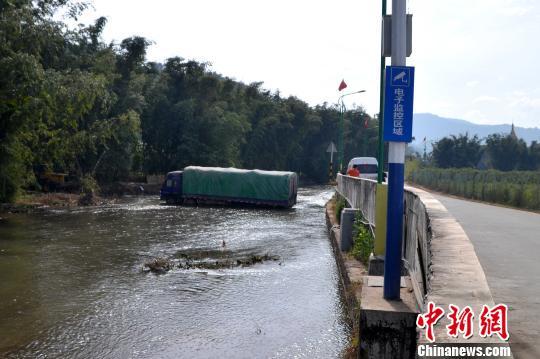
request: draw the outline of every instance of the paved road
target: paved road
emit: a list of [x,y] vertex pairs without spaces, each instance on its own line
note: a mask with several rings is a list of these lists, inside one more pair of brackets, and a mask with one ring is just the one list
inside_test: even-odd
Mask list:
[[495,303],[506,303],[509,307],[509,326],[511,337],[510,342],[515,358],[519,359],[540,358],[540,214],[510,209],[457,199],[439,195],[434,195],[450,212],[461,224],[471,240],[486,275]]

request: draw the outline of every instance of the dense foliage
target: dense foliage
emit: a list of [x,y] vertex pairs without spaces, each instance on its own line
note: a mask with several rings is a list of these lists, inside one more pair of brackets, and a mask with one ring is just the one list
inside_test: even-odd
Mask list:
[[536,170],[540,169],[540,144],[534,140],[529,147],[523,140],[511,135],[493,134],[487,137],[484,144],[477,136],[471,137],[467,134],[463,135],[446,137],[441,139],[433,144],[433,150],[431,157],[434,165],[440,168],[467,168],[494,169],[502,171],[525,170]]
[[438,167],[445,168],[450,168],[475,167],[480,159],[481,155],[481,146],[480,141],[477,136],[471,137],[466,134],[464,135],[445,137],[433,144],[432,156],[435,163]]
[[[106,18],[99,18],[93,25],[70,28],[53,14],[63,12],[73,20],[85,9],[84,4],[66,0],[17,0],[0,3],[0,202],[13,200],[19,188],[38,187],[34,169],[45,164],[54,171],[70,174],[76,181],[83,182],[90,178],[102,183],[127,179],[135,174],[160,174],[189,165],[231,166],[279,170],[291,170],[299,172],[302,178],[324,183],[328,178],[328,155],[325,150],[331,140],[337,143],[339,116],[336,106],[324,104],[313,108],[295,97],[284,98],[263,88],[261,83],[244,84],[212,72],[207,64],[175,57],[161,64],[146,61],[146,52],[151,43],[142,37],[126,38],[118,44],[105,44],[100,36],[106,24]],[[345,113],[345,161],[354,156],[366,155],[375,156],[377,128],[369,117],[364,129],[366,115],[361,107]]]
[[504,172],[495,170],[457,169],[423,168],[419,168],[411,173],[408,180],[419,185],[443,192],[467,198],[536,210],[540,210],[540,171],[518,171]]
[[350,252],[352,256],[361,261],[366,265],[368,265],[370,255],[373,251],[374,247],[374,237],[369,224],[363,217],[359,210],[355,219],[354,226],[353,246]]
[[489,159],[491,162],[491,167],[501,171],[526,170],[536,170],[540,169],[540,145],[534,140],[529,147],[522,139],[519,139],[509,135],[505,136],[500,134],[491,134],[486,140],[486,150],[489,155]]

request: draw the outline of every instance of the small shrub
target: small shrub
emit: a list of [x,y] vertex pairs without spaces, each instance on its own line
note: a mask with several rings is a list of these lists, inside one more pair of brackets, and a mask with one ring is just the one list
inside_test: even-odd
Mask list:
[[344,208],[346,208],[346,202],[344,198],[340,196],[337,196],[336,200],[335,209],[335,213],[336,219],[340,224],[341,218],[341,213]]
[[354,228],[355,234],[353,237],[353,246],[350,253],[354,257],[362,262],[367,265],[370,255],[373,251],[374,243],[374,239],[371,232],[369,226],[364,224],[364,220],[359,211],[359,213],[355,219]]
[[96,193],[99,189],[99,187],[96,180],[91,176],[85,176],[80,179],[81,192],[85,194],[90,194],[92,195]]

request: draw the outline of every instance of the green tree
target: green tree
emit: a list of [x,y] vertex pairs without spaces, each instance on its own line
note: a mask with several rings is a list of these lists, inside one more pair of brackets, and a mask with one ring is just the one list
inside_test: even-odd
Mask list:
[[[18,190],[36,184],[33,168],[41,165],[76,176],[82,184],[126,180],[133,172],[162,173],[192,165],[225,166],[297,171],[305,178],[321,182],[326,181],[328,174],[328,155],[325,149],[331,141],[337,142],[339,118],[337,107],[326,104],[313,108],[296,97],[283,98],[278,92],[267,91],[259,82],[246,85],[211,71],[209,64],[173,56],[163,64],[146,62],[146,52],[151,42],[140,36],[129,37],[118,44],[105,44],[100,37],[107,23],[103,16],[90,25],[71,27],[57,17],[59,10],[76,20],[87,5],[83,2],[64,0],[18,0],[0,2],[0,165],[0,202],[13,200]],[[346,157],[376,154],[376,129],[363,109],[357,108],[345,113],[346,143]]]
[[525,142],[510,135],[492,134],[486,140],[486,149],[490,155],[491,161],[495,169],[502,171],[510,171],[516,169],[525,169],[528,167],[527,160],[527,146]]
[[449,137],[445,137],[433,144],[433,150],[432,154],[435,165],[441,168],[453,168],[476,167],[482,155],[482,147],[478,136],[469,137],[469,134],[461,134],[457,136],[453,135]]
[[19,187],[36,182],[32,168],[37,164],[46,164],[58,171],[75,173],[80,176],[104,173],[115,173],[125,177],[131,168],[113,172],[98,168],[106,163],[116,163],[118,168],[129,166],[133,157],[141,147],[138,113],[144,104],[140,95],[144,81],[141,74],[147,42],[141,38],[126,39],[118,49],[102,43],[100,37],[107,20],[100,18],[91,26],[69,29],[64,22],[54,20],[54,16],[61,8],[74,20],[87,5],[80,2],[66,0],[1,2],[0,10],[0,106],[0,201],[12,201]]
[[528,150],[528,155],[527,162],[528,166],[524,169],[531,170],[539,170],[540,168],[540,145],[537,141],[533,141],[529,147]]

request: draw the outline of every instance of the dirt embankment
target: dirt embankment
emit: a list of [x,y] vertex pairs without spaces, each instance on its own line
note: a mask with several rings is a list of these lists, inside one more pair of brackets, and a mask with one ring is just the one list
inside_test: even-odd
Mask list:
[[103,197],[96,195],[85,194],[63,193],[53,193],[27,192],[19,197],[15,203],[6,203],[0,204],[0,213],[29,213],[35,211],[46,210],[52,208],[68,208],[80,206],[95,206],[113,203],[116,199],[107,197]]
[[161,185],[156,183],[152,184],[133,182],[117,182],[101,186],[98,193],[91,193],[48,192],[48,193],[29,191],[21,194],[15,203],[0,203],[0,213],[26,213],[54,208],[68,208],[80,206],[98,206],[113,203],[120,197],[128,195],[150,195],[154,196],[159,195]]

